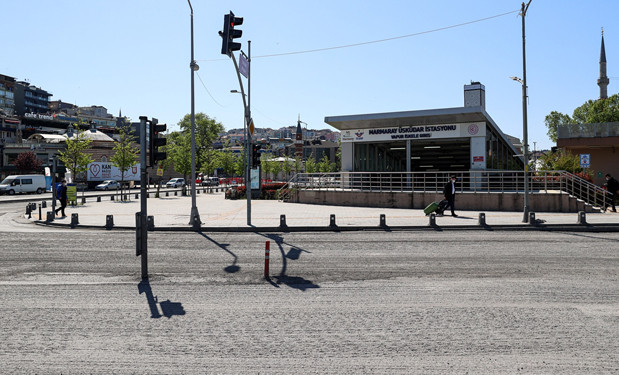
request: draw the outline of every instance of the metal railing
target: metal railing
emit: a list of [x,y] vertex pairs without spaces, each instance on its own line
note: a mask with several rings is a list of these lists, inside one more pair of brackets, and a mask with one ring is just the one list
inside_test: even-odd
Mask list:
[[610,137],[619,136],[619,122],[612,122],[608,123],[575,124],[562,125],[558,127],[557,131],[559,139],[572,138],[581,138],[604,137]]
[[[497,170],[496,171],[416,172],[347,172],[325,173],[298,173],[280,191],[278,195],[280,200],[287,200],[297,189],[311,190],[315,189],[325,190],[384,192],[442,192],[444,186],[454,174],[457,178],[457,188],[460,193],[468,192],[479,193],[524,193],[525,171]],[[593,206],[604,207],[609,199],[607,191],[571,173],[564,171],[537,171],[529,173],[529,189],[532,194],[543,194],[563,192],[573,196]]]

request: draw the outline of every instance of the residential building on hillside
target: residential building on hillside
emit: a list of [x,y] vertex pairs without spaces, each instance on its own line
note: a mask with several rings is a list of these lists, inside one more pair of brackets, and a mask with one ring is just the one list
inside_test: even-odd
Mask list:
[[15,83],[15,78],[0,74],[0,115],[8,116],[12,116],[15,111],[14,89]]
[[14,91],[15,95],[15,110],[18,116],[25,116],[28,114],[47,114],[49,111],[49,98],[52,94],[43,89],[24,81],[16,82]]

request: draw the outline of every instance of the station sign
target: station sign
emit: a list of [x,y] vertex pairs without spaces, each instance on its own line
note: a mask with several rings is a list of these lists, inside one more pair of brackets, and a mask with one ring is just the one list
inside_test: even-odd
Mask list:
[[486,133],[486,125],[482,122],[477,123],[466,123],[433,125],[424,125],[404,126],[381,128],[350,130],[342,130],[341,137],[342,142],[375,142],[388,141],[411,140],[419,140],[468,137],[485,137]]

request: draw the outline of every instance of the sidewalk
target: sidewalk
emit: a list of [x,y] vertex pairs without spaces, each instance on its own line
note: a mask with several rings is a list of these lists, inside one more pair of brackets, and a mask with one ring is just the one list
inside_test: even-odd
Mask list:
[[[385,222],[388,227],[427,227],[431,220],[419,209],[406,209],[363,207],[333,206],[292,203],[286,203],[273,200],[251,200],[251,226],[247,225],[247,200],[228,200],[220,193],[203,193],[196,196],[196,203],[203,228],[230,228],[249,229],[253,227],[260,228],[280,227],[280,215],[285,215],[285,222],[288,227],[330,227],[331,215],[335,215],[335,222],[338,227],[379,227],[381,214],[385,214]],[[79,226],[105,227],[107,215],[113,215],[114,227],[135,227],[135,213],[140,211],[140,200],[135,198],[128,202],[122,202],[103,199],[99,203],[93,197],[84,204],[66,207],[66,218],[57,217],[52,224],[70,225],[72,213],[78,213]],[[165,196],[161,198],[148,198],[148,216],[153,216],[155,228],[190,228],[191,196]],[[458,227],[479,226],[479,211],[456,211],[459,217],[443,216],[436,216],[436,225],[442,227]],[[484,213],[487,226],[531,226],[523,221],[523,212],[503,212],[489,211]],[[542,225],[578,225],[578,213],[556,213],[540,212],[535,215]],[[611,225],[619,228],[619,213],[587,213],[586,218],[587,223],[593,225]],[[45,221],[47,211],[52,211],[49,204],[42,212],[42,221]],[[32,221],[38,220],[38,212],[33,212]]]

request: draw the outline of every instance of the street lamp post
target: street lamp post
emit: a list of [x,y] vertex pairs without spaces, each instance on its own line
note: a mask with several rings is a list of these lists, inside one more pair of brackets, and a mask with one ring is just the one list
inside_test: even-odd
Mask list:
[[191,206],[190,220],[189,224],[195,228],[200,226],[201,222],[196,203],[196,188],[195,184],[196,166],[195,127],[195,101],[194,78],[194,73],[200,68],[194,59],[194,43],[193,20],[193,9],[190,0],[188,0],[191,12],[191,60],[190,64],[191,76],[191,179],[190,177],[191,185],[192,207]]
[[528,165],[529,160],[528,145],[527,105],[527,89],[526,66],[525,29],[525,19],[528,8],[532,0],[529,0],[526,5],[523,1],[520,14],[522,18],[522,40],[523,72],[523,76],[522,80],[517,77],[511,77],[512,79],[521,83],[522,87],[523,124],[523,146],[524,168],[524,199],[523,218],[523,222],[529,222],[529,188]]

